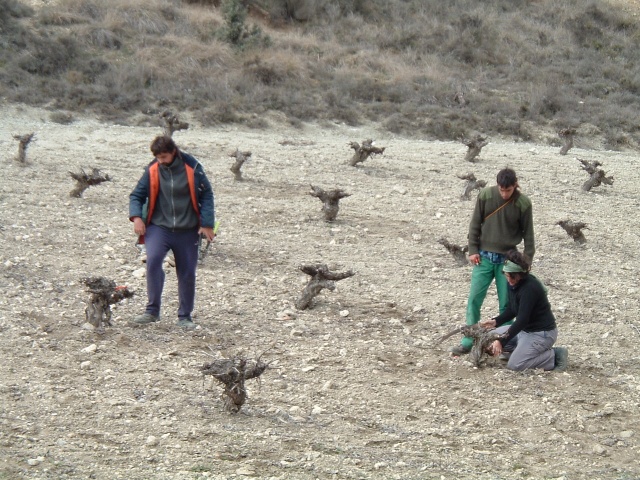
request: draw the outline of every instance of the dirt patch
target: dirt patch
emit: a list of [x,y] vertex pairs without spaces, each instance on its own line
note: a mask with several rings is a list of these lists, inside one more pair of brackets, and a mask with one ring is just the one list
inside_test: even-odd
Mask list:
[[[4,170],[0,184],[0,282],[3,294],[0,300],[0,478],[196,479],[259,478],[297,479],[426,478],[504,479],[510,478],[627,479],[640,477],[640,376],[637,261],[640,199],[637,155],[575,148],[561,157],[557,148],[521,143],[489,143],[471,168],[477,179],[494,184],[496,171],[508,165],[518,172],[522,189],[533,200],[537,247],[533,270],[547,284],[560,329],[559,343],[570,348],[570,368],[565,374],[508,371],[493,358],[477,369],[446,351],[458,338],[434,346],[442,335],[463,323],[471,267],[459,265],[438,239],[464,245],[474,200],[461,200],[463,175],[471,170],[463,143],[433,142],[390,136],[371,127],[322,129],[309,125],[298,131],[275,127],[267,131],[192,128],[175,133],[175,142],[202,161],[215,189],[219,235],[199,269],[195,319],[200,328],[185,333],[176,326],[176,275],[168,268],[161,323],[134,329],[126,322],[145,308],[145,284],[131,223],[127,219],[128,195],[149,159],[148,146],[159,129],[105,125],[86,118],[65,126],[48,121],[49,112],[4,105],[0,128]],[[248,400],[235,416],[224,409],[221,386],[199,369],[218,358],[260,357],[270,365],[258,381],[246,381]],[[107,277],[137,294],[113,306],[112,325],[101,333],[84,327],[87,292],[82,278]],[[309,310],[297,311],[294,304],[309,278],[297,268],[305,264],[326,264],[333,271],[355,271],[355,275],[318,294]],[[318,200],[308,194],[310,186],[348,191],[335,222],[326,223]],[[97,167],[113,180],[87,189],[81,198],[68,197],[74,186],[68,172]],[[615,184],[582,191],[586,175],[576,157],[602,163]],[[374,138],[387,150],[357,167],[349,166],[351,141]],[[15,163],[16,135],[36,131],[26,167]],[[240,182],[234,181],[229,154],[237,148],[253,152]],[[556,222],[567,219],[588,224],[585,245],[576,244]],[[492,289],[482,313],[493,314],[498,306]]]

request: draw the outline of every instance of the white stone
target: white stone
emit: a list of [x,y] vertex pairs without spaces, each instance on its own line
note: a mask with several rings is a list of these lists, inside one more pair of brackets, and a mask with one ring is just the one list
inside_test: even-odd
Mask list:
[[350,312],[348,311],[350,310],[341,310],[339,313],[340,316],[343,317],[348,317]]
[[85,361],[80,364],[80,368],[84,370],[84,369],[88,369],[91,365],[91,362],[89,361]]
[[254,476],[256,475],[255,471],[250,468],[246,467],[241,467],[235,471],[237,475],[248,476]]
[[145,277],[146,273],[146,269],[144,266],[143,268],[139,268],[135,270],[132,272],[132,276],[136,278],[141,278]]
[[149,446],[157,446],[159,443],[159,441],[155,436],[151,435],[152,436],[148,436],[146,440],[146,445]]
[[81,350],[82,352],[87,353],[92,353],[96,352],[97,348],[97,346],[96,344],[92,344],[87,347]]

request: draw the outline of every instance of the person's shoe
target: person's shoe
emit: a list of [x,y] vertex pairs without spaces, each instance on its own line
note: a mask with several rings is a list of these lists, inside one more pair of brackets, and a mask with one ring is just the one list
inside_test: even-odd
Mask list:
[[133,323],[139,325],[144,325],[157,322],[159,321],[159,317],[154,315],[147,312],[143,314],[138,316],[133,319]]
[[472,350],[469,348],[467,348],[461,345],[458,345],[453,347],[449,350],[452,354],[456,356],[460,356],[466,354],[467,354]]
[[185,330],[192,330],[196,328],[196,324],[189,318],[179,318],[178,322],[177,323],[178,326]]
[[501,360],[507,361],[510,359],[511,353],[512,352],[503,352],[497,357]]
[[554,347],[555,361],[555,365],[554,370],[559,371],[565,371],[568,366],[568,349],[565,347]]

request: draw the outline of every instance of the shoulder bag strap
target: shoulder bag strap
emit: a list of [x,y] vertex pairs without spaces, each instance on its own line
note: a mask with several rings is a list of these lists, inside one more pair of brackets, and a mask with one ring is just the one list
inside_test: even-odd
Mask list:
[[501,210],[513,201],[513,197],[508,201],[499,207],[491,213],[484,218],[483,223],[492,216],[499,212]]

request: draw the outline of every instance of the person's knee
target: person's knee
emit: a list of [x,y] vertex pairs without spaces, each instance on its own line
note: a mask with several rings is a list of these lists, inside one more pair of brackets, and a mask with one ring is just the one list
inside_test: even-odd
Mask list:
[[514,371],[524,371],[527,367],[526,363],[521,361],[513,360],[513,355],[512,355],[507,364],[507,369]]
[[149,253],[148,251],[146,261],[147,265],[153,266],[162,265],[163,262],[166,255],[154,253]]

